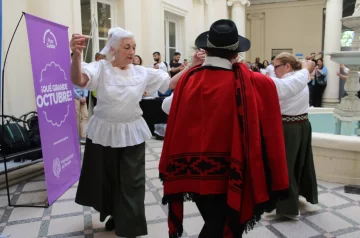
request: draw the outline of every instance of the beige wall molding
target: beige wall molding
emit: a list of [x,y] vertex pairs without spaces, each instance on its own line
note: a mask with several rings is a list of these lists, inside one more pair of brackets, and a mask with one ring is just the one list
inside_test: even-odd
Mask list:
[[322,5],[324,8],[326,4],[326,0],[305,0],[305,1],[285,2],[280,3],[264,4],[260,4],[252,5],[246,10],[249,12],[263,10],[278,10],[282,8],[294,8],[299,7],[310,6],[308,7]]
[[265,13],[263,12],[260,13],[258,12],[254,13],[251,13],[247,14],[247,19],[251,21],[254,20],[261,20],[265,18]]
[[185,17],[188,15],[188,11],[184,9],[177,6],[171,4],[166,1],[162,1],[163,10],[168,11],[175,14],[180,16]]
[[227,3],[227,4],[229,7],[233,6],[240,5],[244,6],[249,7],[251,4],[249,0],[228,0]]

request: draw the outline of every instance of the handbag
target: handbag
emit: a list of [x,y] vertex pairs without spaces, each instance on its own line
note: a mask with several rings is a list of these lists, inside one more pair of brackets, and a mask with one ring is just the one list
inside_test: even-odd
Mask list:
[[29,153],[28,158],[30,160],[36,160],[42,158],[41,141],[39,125],[37,112],[33,111],[22,116],[21,119],[26,122],[25,128],[26,126],[29,135],[30,143],[30,148],[33,149],[40,149],[40,151]]
[[[19,119],[12,116],[3,115],[5,123],[4,125],[0,125],[0,136],[1,154],[6,155],[25,151],[30,149],[30,141],[28,131],[20,124],[24,122]],[[14,161],[17,162],[23,161],[27,159],[27,155],[22,155],[15,158]]]
[[315,73],[315,85],[322,86],[322,87],[326,87],[327,83],[325,80],[325,76],[323,75],[317,76]]

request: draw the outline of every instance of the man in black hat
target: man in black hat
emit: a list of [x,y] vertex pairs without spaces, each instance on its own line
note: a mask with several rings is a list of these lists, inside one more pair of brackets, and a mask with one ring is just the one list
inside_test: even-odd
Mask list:
[[[160,177],[164,183],[164,192],[163,203],[169,205],[169,217],[168,221],[170,237],[181,237],[183,229],[182,225],[183,215],[183,202],[190,200],[195,202],[205,222],[199,238],[237,238],[242,236],[243,231],[251,229],[264,211],[270,211],[278,198],[286,196],[289,185],[279,99],[284,100],[299,93],[306,87],[309,80],[309,73],[316,66],[311,62],[304,62],[303,69],[287,80],[272,79],[261,74],[252,72],[243,64],[235,62],[238,52],[247,52],[250,47],[250,40],[238,35],[235,23],[229,20],[219,20],[211,26],[210,31],[202,33],[196,40],[195,44],[199,50],[193,59],[192,66],[174,77],[171,84],[175,89],[173,96],[169,97],[162,107],[169,113],[163,149],[159,166]],[[204,50],[207,55],[205,61],[199,60]]]

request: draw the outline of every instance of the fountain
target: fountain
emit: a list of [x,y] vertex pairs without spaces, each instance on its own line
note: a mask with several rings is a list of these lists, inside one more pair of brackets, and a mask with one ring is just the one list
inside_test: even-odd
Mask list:
[[354,37],[352,45],[352,51],[346,52],[338,52],[330,53],[331,59],[332,60],[340,64],[345,64],[350,70],[349,77],[346,81],[344,88],[348,95],[342,99],[340,103],[334,111],[334,116],[336,119],[336,134],[341,135],[353,135],[353,130],[352,125],[354,121],[358,123],[358,128],[355,129],[355,134],[360,136],[360,100],[357,96],[357,92],[360,90],[359,77],[358,73],[360,66],[360,41],[359,37],[360,29],[360,0],[357,0],[355,6],[355,10],[352,16],[344,18],[342,20],[343,25],[354,30]]
[[[344,88],[348,95],[342,99],[339,105],[335,109],[333,114],[336,119],[335,134],[340,135],[353,135],[352,126],[353,122],[357,122],[357,128],[355,128],[355,134],[360,137],[360,100],[357,96],[357,92],[360,91],[359,75],[358,73],[360,66],[360,41],[359,37],[360,29],[360,0],[357,0],[355,6],[355,10],[352,16],[343,18],[342,21],[343,25],[354,30],[354,37],[352,45],[352,51],[346,52],[335,52],[329,54],[332,60],[340,64],[345,64],[350,70],[349,76],[345,84]],[[350,193],[355,193],[360,194],[360,186],[356,185],[345,185],[345,192]]]

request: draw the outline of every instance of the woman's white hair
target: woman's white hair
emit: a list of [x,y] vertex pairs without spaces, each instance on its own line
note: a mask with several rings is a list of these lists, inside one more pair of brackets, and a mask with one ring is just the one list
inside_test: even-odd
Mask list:
[[134,34],[131,32],[123,29],[119,27],[117,27],[109,29],[108,33],[108,37],[107,42],[104,48],[102,49],[100,53],[104,55],[106,55],[106,59],[110,61],[114,60],[115,54],[117,52],[112,51],[111,52],[111,48],[115,50],[116,51],[118,48],[122,39],[128,38],[132,39],[134,38]]

